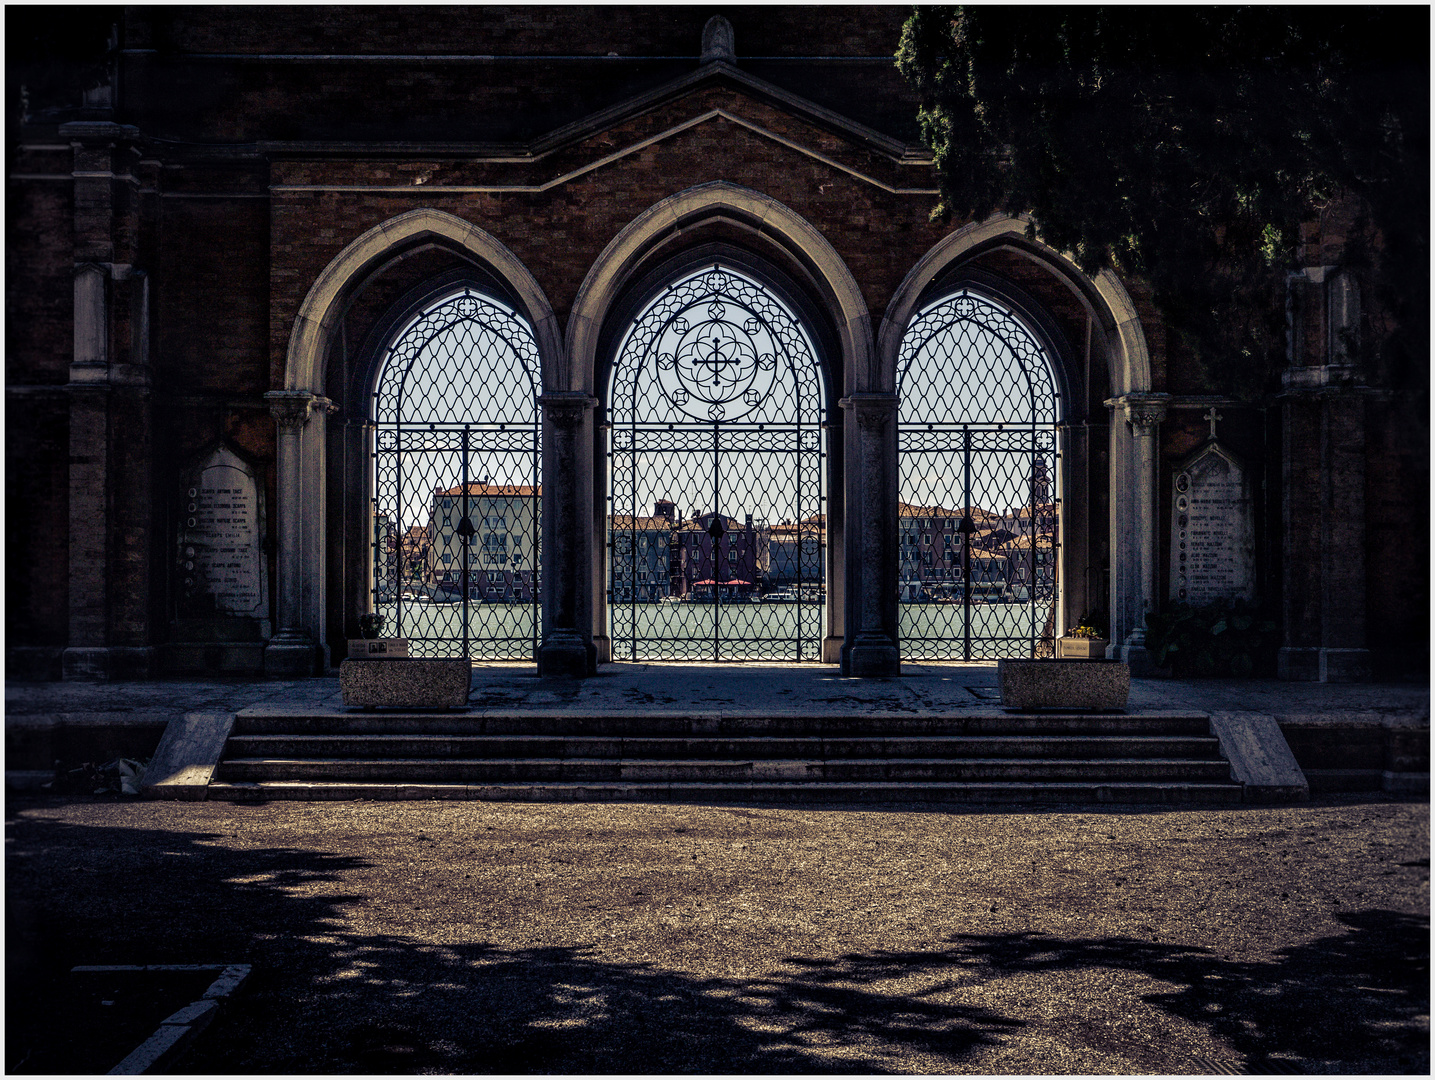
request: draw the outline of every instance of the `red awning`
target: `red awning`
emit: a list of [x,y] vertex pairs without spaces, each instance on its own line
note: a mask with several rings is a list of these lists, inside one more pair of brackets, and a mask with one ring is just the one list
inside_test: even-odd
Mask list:
[[693,587],[700,586],[725,585],[751,585],[753,582],[739,579],[729,580],[721,582],[717,582],[711,578],[692,582]]

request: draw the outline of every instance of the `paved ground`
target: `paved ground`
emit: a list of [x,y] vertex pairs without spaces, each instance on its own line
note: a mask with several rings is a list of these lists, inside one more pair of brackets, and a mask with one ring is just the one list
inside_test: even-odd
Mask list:
[[[847,679],[832,665],[603,664],[596,678],[538,680],[533,665],[476,665],[470,701],[476,709],[672,710],[678,708],[765,710],[850,710],[957,711],[997,704],[996,664],[905,664],[902,677],[891,679]],[[5,693],[7,724],[87,719],[122,725],[187,711],[237,711],[245,707],[340,706],[337,676],[294,681],[177,678],[147,682],[81,683],[7,683]],[[1162,680],[1133,680],[1129,706],[1134,709],[1265,712],[1279,715],[1316,714],[1429,717],[1429,684],[1326,684],[1224,679]]]
[[77,963],[253,963],[251,986],[203,1037],[183,1070],[208,1073],[651,1072],[1193,1073],[1237,1070],[1382,1073],[1429,1071],[1429,804],[1366,795],[1282,807],[1014,812],[953,809],[374,803],[240,805],[10,799],[7,805],[7,1067],[22,1072],[27,1038],[54,1036],[65,1018],[48,1005],[57,974]]

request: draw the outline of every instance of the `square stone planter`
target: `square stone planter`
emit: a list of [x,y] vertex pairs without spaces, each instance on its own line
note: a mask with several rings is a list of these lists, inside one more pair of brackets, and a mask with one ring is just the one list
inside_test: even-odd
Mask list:
[[1106,647],[1110,644],[1107,639],[1097,639],[1074,637],[1062,637],[1057,640],[1057,659],[1104,659]]
[[1059,709],[1124,710],[1129,697],[1130,669],[1124,662],[1113,660],[1094,660],[1042,659],[1038,660],[998,660],[998,679],[1002,704],[1005,708],[1024,710]]
[[407,658],[409,654],[409,643],[407,639],[397,638],[380,638],[376,639],[348,639],[348,657],[352,659],[382,659]]
[[466,659],[407,659],[345,659],[340,666],[340,681],[343,703],[346,707],[361,708],[451,709],[466,707],[470,687],[471,663]]

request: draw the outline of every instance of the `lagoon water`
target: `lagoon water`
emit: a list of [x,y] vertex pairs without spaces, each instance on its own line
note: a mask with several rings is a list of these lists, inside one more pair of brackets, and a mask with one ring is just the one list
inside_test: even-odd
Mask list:
[[[818,661],[826,607],[822,603],[680,602],[623,603],[610,606],[614,660],[721,660]],[[468,609],[470,656],[477,660],[532,660],[537,637],[537,604],[475,601]],[[1032,657],[1035,641],[1047,622],[1049,604],[975,604],[971,605],[971,660]],[[393,603],[377,607],[386,620],[384,635],[409,638],[412,656],[454,656],[462,652],[463,608],[459,603],[404,603],[401,616]],[[900,603],[899,620],[903,658],[911,660],[963,660],[963,605],[956,603]]]

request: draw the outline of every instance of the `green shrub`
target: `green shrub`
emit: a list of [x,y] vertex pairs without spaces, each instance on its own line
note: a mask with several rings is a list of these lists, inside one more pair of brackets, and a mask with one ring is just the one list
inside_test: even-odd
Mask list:
[[1171,664],[1174,673],[1181,676],[1260,676],[1273,674],[1278,643],[1278,624],[1256,605],[1237,599],[1198,606],[1177,602],[1147,617],[1147,646],[1155,655],[1157,665]]

